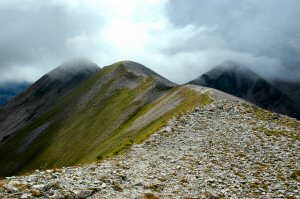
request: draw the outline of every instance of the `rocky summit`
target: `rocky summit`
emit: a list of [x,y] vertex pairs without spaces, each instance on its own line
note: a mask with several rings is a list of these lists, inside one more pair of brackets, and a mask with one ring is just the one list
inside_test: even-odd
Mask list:
[[282,115],[261,109],[247,102],[216,90],[198,86],[186,86],[200,93],[206,93],[214,101],[208,104],[188,109],[171,118],[164,127],[156,131],[140,144],[135,144],[130,148],[126,149],[123,154],[88,164],[44,170],[39,170],[19,176],[6,177],[0,181],[0,198],[34,198],[38,197],[47,198],[292,198],[300,198],[300,150],[299,146],[300,122]]

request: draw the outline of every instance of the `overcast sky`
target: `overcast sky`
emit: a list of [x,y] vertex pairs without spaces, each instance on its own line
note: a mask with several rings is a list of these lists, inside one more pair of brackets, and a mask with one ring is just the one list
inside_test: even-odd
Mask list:
[[49,0],[45,1],[37,0],[0,0],[0,66],[1,82],[9,80],[19,80],[34,81],[58,65],[70,59],[78,57],[86,57],[101,66],[109,65],[120,60],[132,60],[143,64],[162,75],[177,83],[184,83],[193,79],[205,72],[214,66],[228,60],[239,62],[245,65],[262,76],[268,78],[280,77],[287,79],[300,79],[300,0],[142,0]]

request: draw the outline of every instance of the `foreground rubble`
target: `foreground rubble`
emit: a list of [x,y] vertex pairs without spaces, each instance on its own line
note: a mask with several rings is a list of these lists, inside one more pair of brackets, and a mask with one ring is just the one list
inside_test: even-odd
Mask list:
[[26,176],[8,177],[0,181],[0,198],[31,198],[35,197],[52,198],[290,198],[300,198],[300,146],[299,142],[300,128],[300,122],[289,118],[253,107],[240,101],[215,99],[213,103],[186,112],[170,120],[164,128],[152,135],[141,144],[133,145],[131,149],[118,156],[95,163],[74,167],[37,171]]

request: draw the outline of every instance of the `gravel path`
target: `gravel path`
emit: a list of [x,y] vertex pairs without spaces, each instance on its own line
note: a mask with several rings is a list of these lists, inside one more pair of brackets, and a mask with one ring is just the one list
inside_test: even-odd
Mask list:
[[87,164],[82,166],[42,171],[37,171],[27,176],[10,177],[0,181],[0,198],[29,198],[33,197],[58,198],[192,198],[300,198],[300,146],[299,142],[300,128],[300,122],[283,116],[259,109],[254,109],[243,102],[216,99],[213,103],[182,114],[169,121],[168,125],[151,136],[141,144],[135,145],[122,155],[97,163]]

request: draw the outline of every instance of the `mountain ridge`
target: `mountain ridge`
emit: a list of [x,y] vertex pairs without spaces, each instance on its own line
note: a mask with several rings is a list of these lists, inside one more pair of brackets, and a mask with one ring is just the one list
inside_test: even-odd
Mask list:
[[140,74],[143,70],[143,65],[133,66],[135,72],[128,71],[121,61],[112,65],[104,67],[94,75],[83,82],[42,115],[24,128],[15,136],[0,146],[0,154],[3,158],[0,161],[0,175],[10,175],[27,169],[42,168],[49,168],[72,165],[78,163],[87,162],[117,154],[134,142],[138,142],[144,139],[154,131],[164,125],[167,119],[187,107],[195,104],[211,102],[205,94],[196,94],[190,89],[184,86],[179,86],[159,76],[154,76],[150,74]]
[[179,196],[187,198],[230,198],[234,197],[257,198],[298,197],[298,190],[299,170],[297,170],[297,159],[300,155],[297,149],[299,137],[299,122],[286,116],[261,109],[239,98],[215,89],[194,85],[185,85],[180,87],[187,87],[200,94],[207,94],[213,101],[209,103],[192,106],[180,111],[168,119],[164,126],[155,130],[150,136],[140,143],[129,143],[122,153],[108,158],[69,167],[61,167],[50,169],[38,169],[19,176],[13,176],[0,180],[0,196],[7,198],[34,197],[82,198],[175,198]]
[[[122,61],[102,68],[67,92],[52,106],[48,106],[45,111],[0,146],[0,176],[10,176],[0,180],[0,197],[11,198],[53,197],[58,198],[158,198],[174,198],[180,196],[187,198],[267,197],[297,197],[297,187],[299,179],[299,171],[297,167],[297,161],[300,155],[297,149],[299,141],[299,120],[265,110],[241,98],[216,89],[192,84],[177,85],[137,62]],[[245,76],[249,76],[249,71],[241,69]],[[251,78],[260,82],[260,78],[255,76]],[[64,81],[70,76],[68,72]],[[31,95],[39,94],[38,90]],[[237,67],[231,67],[235,72]],[[244,88],[242,83],[240,88]]]

